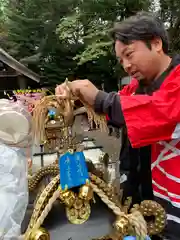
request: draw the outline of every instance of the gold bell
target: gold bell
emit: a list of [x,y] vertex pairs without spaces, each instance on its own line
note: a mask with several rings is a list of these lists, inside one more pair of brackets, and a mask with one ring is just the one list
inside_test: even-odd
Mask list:
[[60,199],[67,207],[71,207],[74,203],[76,198],[74,192],[67,190],[63,191],[61,191],[60,194]]
[[41,239],[46,240],[50,240],[50,235],[47,230],[44,229],[44,228],[40,228],[36,230],[31,232],[30,237],[29,235],[29,240],[43,240]]
[[82,186],[79,191],[79,198],[87,201],[91,200],[93,197],[93,190],[89,184],[86,184]]
[[114,224],[114,228],[120,233],[124,234],[124,235],[128,233],[129,226],[129,222],[127,218],[124,216],[120,216],[122,217],[118,217]]

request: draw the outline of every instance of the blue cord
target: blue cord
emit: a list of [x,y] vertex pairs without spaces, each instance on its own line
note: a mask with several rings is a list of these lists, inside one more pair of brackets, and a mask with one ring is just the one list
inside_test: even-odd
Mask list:
[[[127,236],[122,239],[124,240],[136,240],[136,237],[134,236]],[[148,236],[143,240],[151,240],[149,236]]]

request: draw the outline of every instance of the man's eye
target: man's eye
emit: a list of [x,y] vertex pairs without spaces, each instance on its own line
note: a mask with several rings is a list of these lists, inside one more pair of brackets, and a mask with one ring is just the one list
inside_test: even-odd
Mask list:
[[126,57],[130,57],[131,56],[133,52],[128,52],[126,55]]

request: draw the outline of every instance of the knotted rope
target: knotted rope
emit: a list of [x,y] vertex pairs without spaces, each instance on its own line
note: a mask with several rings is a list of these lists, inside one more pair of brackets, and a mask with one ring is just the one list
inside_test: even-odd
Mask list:
[[120,217],[122,216],[126,218],[131,226],[133,226],[135,230],[136,235],[142,239],[144,239],[147,235],[147,225],[142,215],[139,211],[135,210],[130,214],[127,214],[127,215],[123,212],[122,212],[120,208],[116,206],[113,202],[109,200],[108,196],[106,196],[104,192],[94,184],[91,182],[90,184],[93,189],[94,193],[95,191],[96,193],[107,206],[112,210],[114,214]]

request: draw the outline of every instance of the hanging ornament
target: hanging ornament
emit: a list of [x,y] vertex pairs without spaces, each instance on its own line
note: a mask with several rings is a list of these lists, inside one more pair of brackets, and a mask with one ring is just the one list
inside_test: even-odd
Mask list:
[[80,186],[79,194],[79,198],[84,200],[87,201],[91,201],[89,200],[93,199],[93,190],[90,185],[88,181],[87,182],[87,183],[81,187]]
[[76,205],[74,205],[70,208],[66,208],[66,215],[69,221],[73,224],[82,224],[88,220],[90,216],[91,212],[91,208],[89,203],[85,202],[83,202],[83,207],[82,205],[80,209],[76,209]]
[[73,191],[67,190],[60,190],[60,199],[66,206],[70,207],[74,204],[76,197],[75,198],[75,193]]

